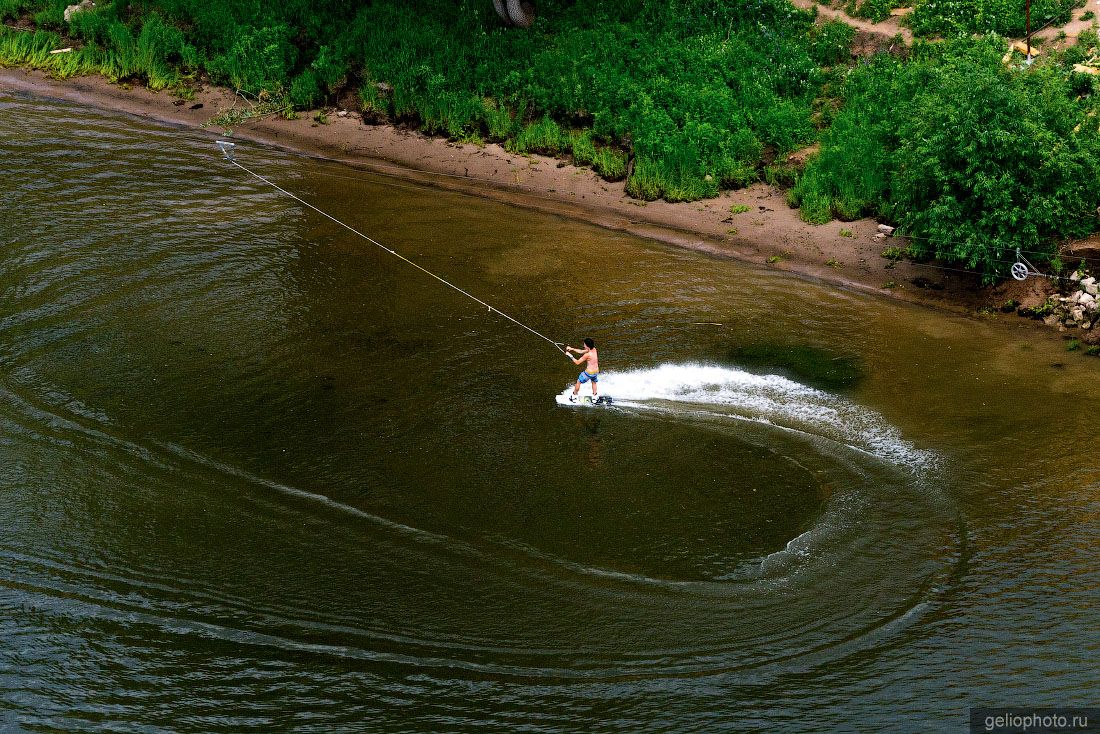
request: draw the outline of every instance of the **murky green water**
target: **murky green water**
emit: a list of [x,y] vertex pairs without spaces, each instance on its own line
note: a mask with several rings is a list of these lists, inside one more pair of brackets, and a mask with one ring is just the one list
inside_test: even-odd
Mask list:
[[[220,161],[209,137],[73,106],[0,94],[0,361],[0,724],[11,730],[336,731],[546,731],[961,730],[971,704],[1095,704],[1100,472],[1094,441],[1100,362],[1069,354],[1054,336],[887,303],[573,223],[241,144],[238,159],[539,330],[573,342],[596,337],[615,409],[578,411],[554,403],[577,371],[545,344]],[[833,361],[854,372],[832,381]]]

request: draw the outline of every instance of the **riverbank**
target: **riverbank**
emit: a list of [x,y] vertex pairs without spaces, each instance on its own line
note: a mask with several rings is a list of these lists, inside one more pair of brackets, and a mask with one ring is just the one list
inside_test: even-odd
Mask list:
[[[1007,301],[1025,308],[1040,306],[1052,290],[1047,281],[1033,278],[1021,284],[1012,281],[991,288],[982,287],[977,276],[936,265],[883,257],[886,248],[905,248],[905,240],[883,236],[873,219],[808,225],[786,204],[785,192],[762,182],[741,190],[723,192],[718,198],[686,203],[644,202],[626,196],[623,184],[606,182],[592,171],[536,154],[513,155],[497,144],[459,144],[398,127],[370,124],[354,109],[328,111],[322,124],[313,113],[303,113],[294,121],[272,116],[247,119],[231,131],[233,140],[262,143],[449,190],[473,194],[522,207],[578,219],[600,226],[747,262],[842,287],[973,316],[1004,319],[1016,323],[1041,323],[1001,312]],[[248,104],[226,89],[207,86],[196,89],[194,99],[186,101],[140,87],[111,84],[99,77],[82,77],[59,81],[38,72],[0,68],[0,88],[19,93],[56,98],[153,119],[209,135],[211,141],[226,134],[224,129],[211,125],[212,118]],[[260,162],[260,154],[239,147],[241,162]]]

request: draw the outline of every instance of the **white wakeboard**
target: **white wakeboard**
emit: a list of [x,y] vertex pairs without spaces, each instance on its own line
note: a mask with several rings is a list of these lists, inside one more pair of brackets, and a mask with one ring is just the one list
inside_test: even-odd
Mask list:
[[558,394],[555,399],[557,404],[569,407],[600,407],[611,406],[613,402],[611,397],[606,395],[600,394],[595,400],[590,393],[583,392],[575,397],[575,400],[571,400],[571,390],[564,393]]

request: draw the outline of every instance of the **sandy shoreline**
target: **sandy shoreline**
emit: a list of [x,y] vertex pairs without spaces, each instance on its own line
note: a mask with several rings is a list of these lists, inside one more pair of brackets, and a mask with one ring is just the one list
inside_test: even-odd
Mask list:
[[[320,125],[304,112],[298,120],[267,118],[250,120],[233,130],[233,139],[262,143],[417,182],[581,220],[600,226],[726,257],[863,292],[931,306],[962,314],[991,316],[1005,299],[1027,300],[1025,291],[1013,282],[993,289],[980,288],[975,277],[906,261],[893,264],[880,255],[884,247],[905,243],[876,239],[877,223],[868,219],[815,226],[804,223],[786,203],[784,192],[762,183],[706,201],[685,203],[641,202],[625,196],[622,183],[605,182],[592,171],[538,155],[512,155],[498,145],[456,144],[392,126],[365,124],[354,110],[342,117],[330,112],[328,124]],[[222,110],[245,105],[226,89],[207,87],[185,104],[168,94],[110,84],[98,76],[59,81],[37,72],[0,67],[0,89],[114,110],[201,131],[214,140],[225,132],[217,127],[201,127]],[[730,214],[731,205],[749,206],[747,213]],[[1036,323],[1010,315],[1011,323]],[[241,162],[247,161],[248,151],[241,149]]]

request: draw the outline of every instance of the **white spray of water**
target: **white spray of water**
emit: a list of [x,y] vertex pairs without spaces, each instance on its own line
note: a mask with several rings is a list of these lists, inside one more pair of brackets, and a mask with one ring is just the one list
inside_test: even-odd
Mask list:
[[[830,440],[860,450],[892,464],[918,470],[930,468],[935,459],[903,439],[898,430],[873,410],[854,404],[839,396],[775,375],[760,375],[729,367],[699,364],[665,364],[656,367],[600,375],[599,392],[613,397],[615,406],[634,408],[697,413],[704,411],[717,417],[756,421]],[[571,386],[556,397],[558,404],[570,405]],[[590,394],[590,385],[582,385],[581,396]]]

